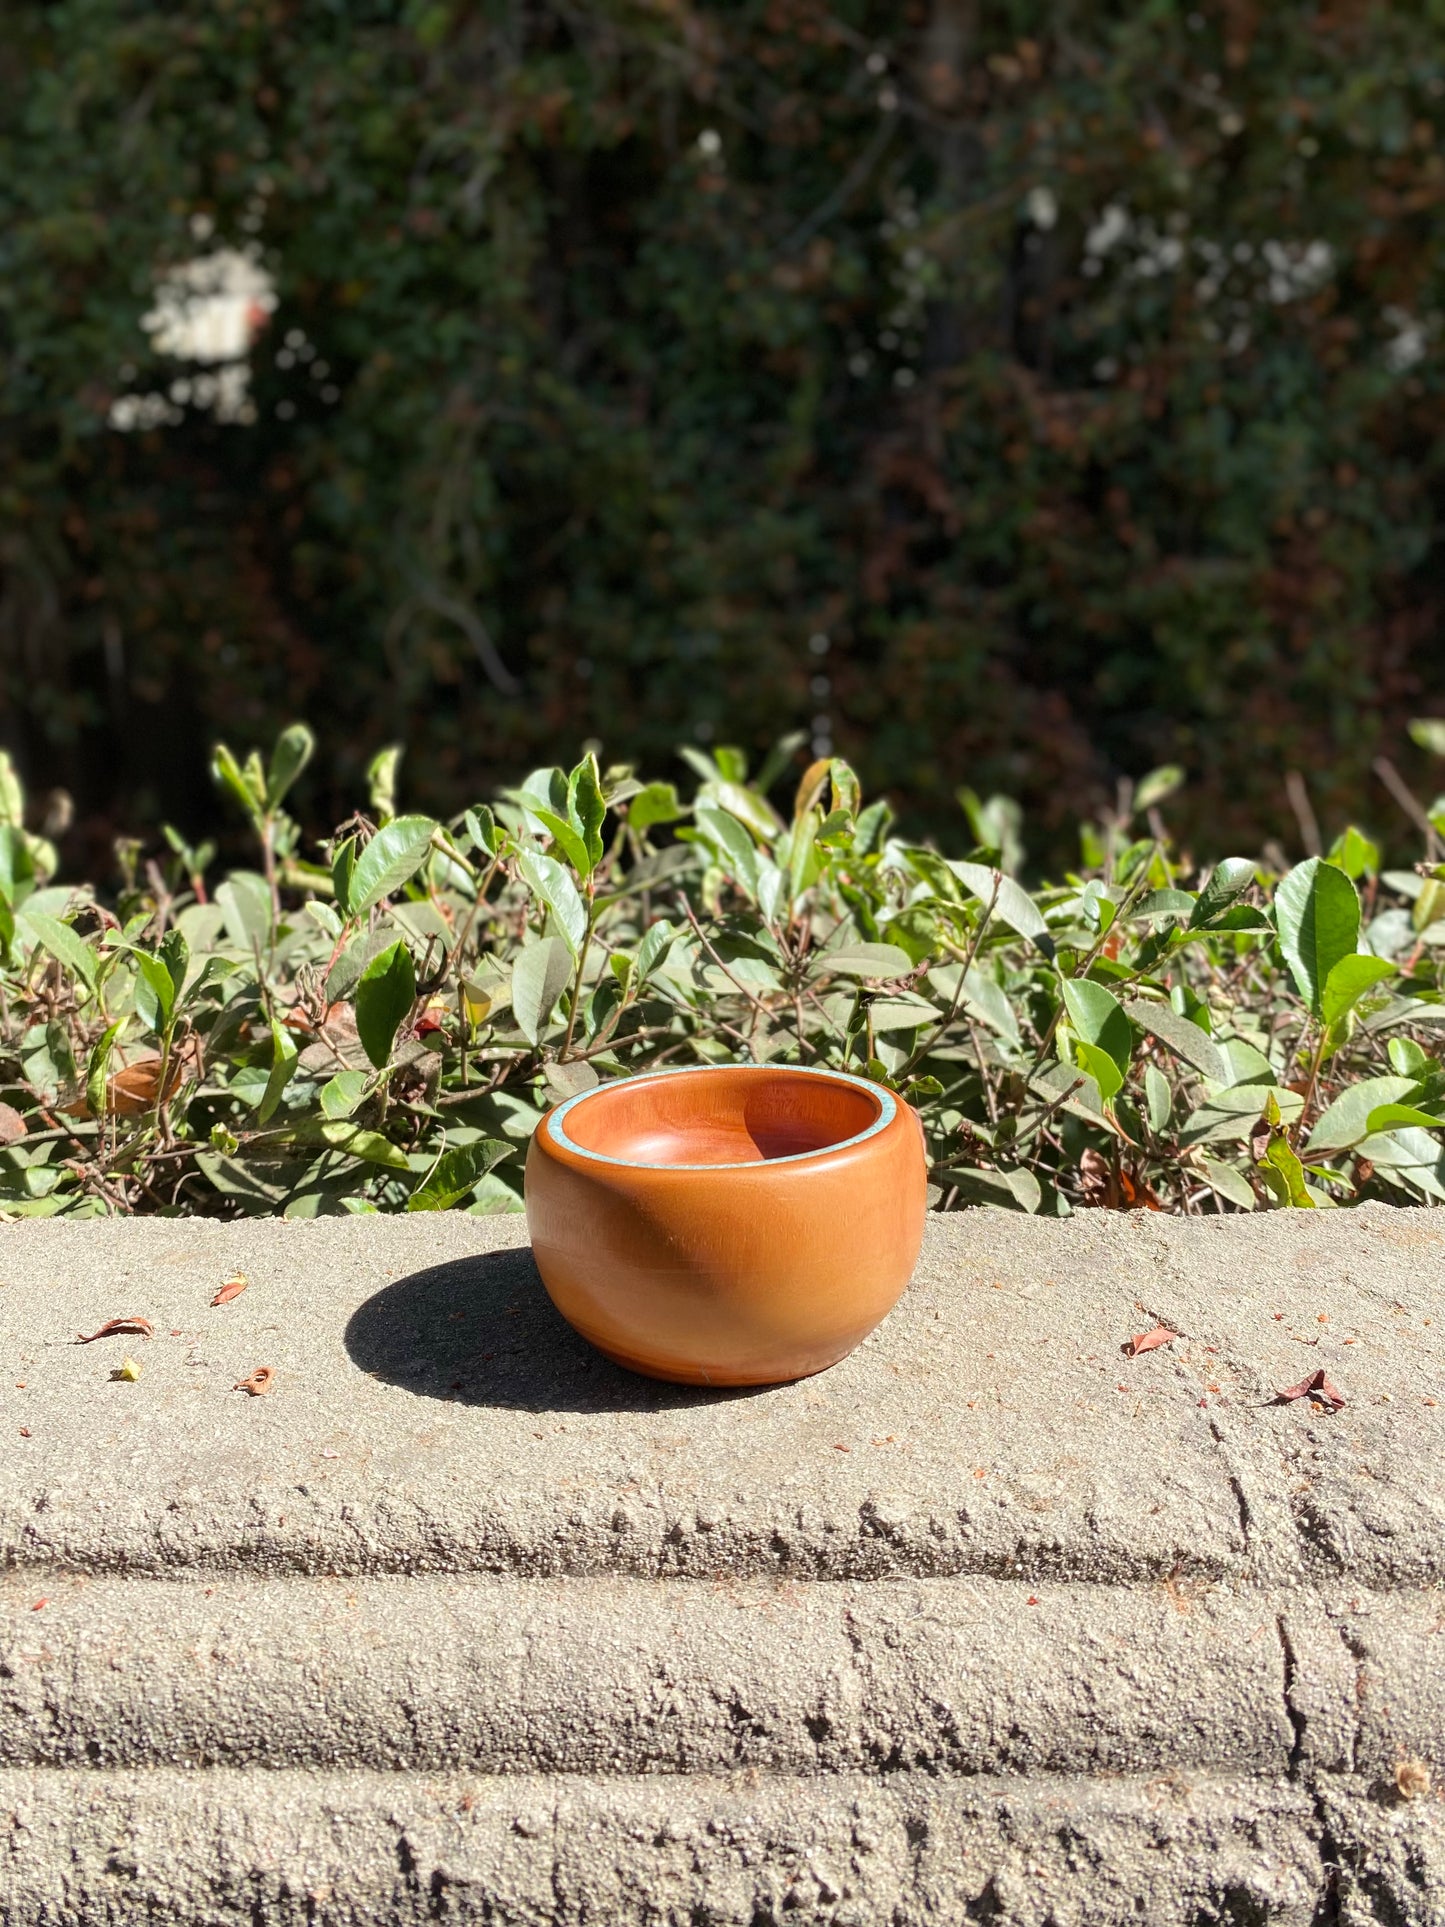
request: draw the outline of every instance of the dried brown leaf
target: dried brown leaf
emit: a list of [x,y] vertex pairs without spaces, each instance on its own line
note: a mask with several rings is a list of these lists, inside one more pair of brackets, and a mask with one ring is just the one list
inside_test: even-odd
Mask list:
[[1330,1380],[1322,1367],[1291,1388],[1277,1391],[1276,1397],[1279,1402],[1289,1402],[1305,1397],[1313,1397],[1337,1412],[1346,1405],[1346,1398]]
[[90,1335],[77,1334],[77,1343],[88,1344],[101,1338],[116,1335],[139,1335],[148,1340],[154,1337],[154,1328],[148,1319],[134,1315],[126,1315],[110,1319]]
[[1432,1787],[1432,1775],[1429,1763],[1416,1758],[1404,1757],[1396,1765],[1395,1780],[1398,1792],[1407,1800],[1428,1796]]
[[243,1390],[250,1396],[261,1396],[273,1389],[274,1373],[272,1368],[264,1366],[254,1369],[248,1376],[236,1382],[233,1389]]
[[1149,1332],[1133,1336],[1120,1347],[1126,1357],[1135,1357],[1161,1347],[1180,1334],[1159,1324]]
[[244,1273],[238,1272],[222,1284],[210,1302],[212,1307],[223,1305],[235,1299],[247,1288],[248,1280]]
[[12,1107],[7,1104],[0,1103],[0,1147],[5,1147],[17,1142],[26,1135],[27,1127],[24,1117]]
[[[155,1107],[160,1086],[161,1061],[159,1053],[140,1057],[111,1076],[107,1085],[107,1110],[116,1115],[139,1115]],[[183,1065],[174,1057],[167,1072],[165,1095],[167,1099],[174,1095],[182,1080]]]

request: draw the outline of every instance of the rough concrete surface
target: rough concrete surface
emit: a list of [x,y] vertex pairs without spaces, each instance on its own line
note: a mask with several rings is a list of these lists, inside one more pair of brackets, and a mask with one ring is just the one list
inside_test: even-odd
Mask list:
[[[0,1920],[21,1927],[140,1921],[836,1922],[1203,1923],[1445,1923],[1445,1217],[1376,1208],[1213,1220],[1089,1214],[1060,1225],[982,1210],[933,1221],[910,1293],[855,1356],[812,1382],[723,1395],[649,1384],[592,1355],[549,1308],[518,1221],[464,1218],[12,1225],[0,1229]],[[1347,1398],[1337,1413],[1273,1395],[1322,1367]],[[119,1313],[149,1317],[157,1335],[75,1341]],[[1180,1335],[1167,1347],[1126,1359],[1122,1341],[1161,1322]],[[275,1388],[257,1399],[232,1388],[264,1364]],[[213,1309],[217,1286],[239,1268],[247,1290]]]

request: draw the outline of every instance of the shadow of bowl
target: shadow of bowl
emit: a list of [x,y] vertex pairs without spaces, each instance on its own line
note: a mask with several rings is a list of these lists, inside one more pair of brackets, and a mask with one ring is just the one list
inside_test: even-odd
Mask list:
[[407,1275],[382,1289],[357,1308],[347,1325],[343,1341],[352,1360],[366,1373],[423,1397],[458,1403],[535,1412],[654,1412],[764,1396],[769,1388],[714,1389],[676,1386],[640,1377],[608,1361],[577,1335],[554,1308],[542,1284],[529,1246],[454,1260]]

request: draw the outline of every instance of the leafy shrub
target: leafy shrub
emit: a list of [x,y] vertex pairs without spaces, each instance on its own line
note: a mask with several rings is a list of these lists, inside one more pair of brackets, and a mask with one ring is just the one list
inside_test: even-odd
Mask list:
[[699,780],[692,798],[584,755],[446,823],[396,807],[397,753],[373,762],[369,803],[310,858],[284,803],[314,744],[299,724],[283,732],[268,762],[217,749],[213,772],[255,833],[259,866],[207,883],[211,855],[167,830],[168,856],[131,870],[115,904],[55,879],[55,851],[23,827],[23,797],[8,765],[0,766],[0,1206],[9,1217],[135,1211],[224,1215],[518,1209],[524,1144],[546,1104],[599,1081],[659,1065],[747,1060],[825,1064],[863,1072],[903,1093],[924,1116],[938,1209],[985,1202],[1050,1215],[1095,1205],[1195,1212],[1445,1199],[1445,1071],[1431,1051],[1445,1021],[1436,956],[1445,936],[1445,868],[1379,875],[1377,850],[1358,830],[1281,876],[1239,857],[1191,877],[1159,815],[1179,772],[1156,771],[1122,812],[1082,830],[1082,868],[1034,891],[1010,873],[1019,825],[1006,800],[964,797],[979,844],[960,860],[895,837],[887,803],[865,804],[846,762],[813,762],[785,811],[771,797],[797,743],[786,738],[752,781],[739,750],[684,751]]
[[[1314,809],[1337,824],[1362,810],[1376,756],[1400,757],[1410,707],[1445,707],[1441,652],[1445,79],[1440,5],[1074,0],[1067,8],[938,0],[393,1],[142,6],[134,0],[7,0],[0,60],[0,736],[35,784],[72,792],[80,824],[202,818],[205,743],[230,729],[267,740],[293,713],[328,714],[339,750],[307,801],[318,821],[340,814],[379,743],[406,740],[413,800],[438,815],[588,736],[653,770],[683,736],[764,744],[795,723],[838,749],[917,823],[946,839],[959,772],[1024,797],[1035,847],[1058,873],[1073,820],[1124,773],[1178,760],[1191,770],[1178,826],[1250,850],[1277,814],[1286,771],[1309,771]],[[215,419],[220,369],[146,330],[159,276],[255,248],[279,303],[249,358],[245,410]]]

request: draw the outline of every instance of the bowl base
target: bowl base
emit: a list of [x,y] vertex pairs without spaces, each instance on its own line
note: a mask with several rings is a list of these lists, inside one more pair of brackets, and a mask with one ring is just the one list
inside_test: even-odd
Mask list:
[[582,1332],[589,1343],[613,1363],[632,1373],[657,1381],[703,1389],[730,1389],[759,1388],[793,1383],[831,1368],[857,1348],[852,1344],[821,1362],[809,1364],[800,1369],[751,1373],[723,1370],[711,1373],[689,1366],[662,1367],[601,1343]]

